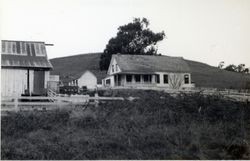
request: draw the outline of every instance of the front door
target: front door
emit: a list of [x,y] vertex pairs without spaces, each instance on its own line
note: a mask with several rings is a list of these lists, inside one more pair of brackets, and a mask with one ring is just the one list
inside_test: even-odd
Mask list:
[[40,95],[44,94],[45,90],[44,88],[44,84],[45,72],[43,71],[34,71],[34,89],[33,93],[39,95]]

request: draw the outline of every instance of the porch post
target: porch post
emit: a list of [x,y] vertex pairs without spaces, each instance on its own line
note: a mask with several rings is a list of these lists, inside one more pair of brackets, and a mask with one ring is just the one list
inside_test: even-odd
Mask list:
[[152,84],[156,83],[155,79],[156,77],[156,75],[152,74],[154,75],[151,75],[152,80],[151,81]]

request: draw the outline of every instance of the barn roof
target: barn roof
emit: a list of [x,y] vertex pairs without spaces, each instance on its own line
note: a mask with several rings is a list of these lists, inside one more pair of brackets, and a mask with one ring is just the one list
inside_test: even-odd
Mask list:
[[49,60],[48,60],[44,42],[28,41],[18,41],[6,40],[2,40],[1,65],[3,67],[24,68],[46,68],[51,70],[52,66]]
[[117,54],[112,56],[117,62],[120,68],[122,73],[149,73],[147,74],[158,72],[180,72],[178,73],[185,72],[190,72],[190,69],[188,65],[185,60],[181,57],[160,56],[138,55],[125,55]]

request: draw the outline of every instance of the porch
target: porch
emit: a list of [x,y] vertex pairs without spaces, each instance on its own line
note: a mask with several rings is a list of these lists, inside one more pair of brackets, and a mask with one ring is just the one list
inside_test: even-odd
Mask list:
[[157,83],[157,76],[154,74],[117,74],[115,75],[114,76],[114,86],[117,87],[150,87],[156,87]]

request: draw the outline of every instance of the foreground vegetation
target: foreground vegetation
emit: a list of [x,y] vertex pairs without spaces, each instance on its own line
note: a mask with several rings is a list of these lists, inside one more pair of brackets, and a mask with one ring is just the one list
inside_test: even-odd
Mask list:
[[172,97],[166,93],[151,91],[129,91],[110,91],[102,92],[101,95],[112,96],[136,96],[142,98],[133,102],[127,101],[120,101],[102,102],[99,107],[89,107],[83,112],[79,109],[72,111],[36,112],[11,114],[1,119],[1,158],[4,159],[116,159],[250,159],[250,105],[246,103],[235,102],[223,99],[221,96],[215,95],[206,97],[198,93],[189,95],[181,94],[176,97]]

